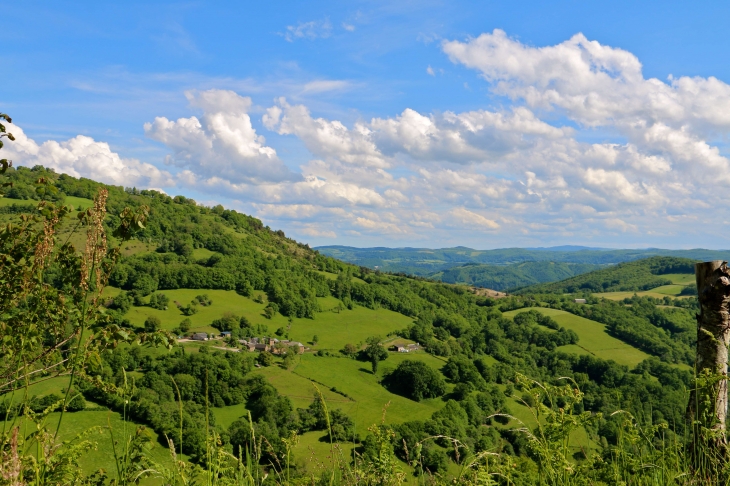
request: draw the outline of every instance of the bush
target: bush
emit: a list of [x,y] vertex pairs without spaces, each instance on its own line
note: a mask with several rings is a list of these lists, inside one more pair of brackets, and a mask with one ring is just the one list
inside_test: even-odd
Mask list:
[[267,367],[270,366],[274,363],[274,356],[270,353],[268,351],[264,351],[259,354],[256,360],[259,365]]
[[114,297],[107,305],[108,308],[118,310],[122,316],[124,314],[132,307],[133,301],[130,297],[127,292],[122,292]]
[[344,346],[344,348],[339,352],[348,357],[355,357],[358,351],[357,347],[354,345],[350,343],[349,343]]
[[183,333],[185,333],[189,331],[192,325],[191,321],[189,318],[185,318],[179,325],[179,330]]
[[66,406],[66,410],[72,412],[85,410],[86,406],[86,402],[83,396],[79,393],[72,390],[71,394],[73,397]]
[[446,391],[446,384],[439,372],[420,361],[405,360],[385,378],[384,383],[391,392],[419,401],[426,398],[432,398],[442,396]]
[[155,316],[148,316],[144,323],[144,331],[150,333],[155,332],[160,329],[161,323],[160,319]]
[[169,298],[164,294],[160,293],[161,294],[153,293],[150,297],[149,306],[156,309],[161,310],[166,310],[169,302]]
[[200,294],[202,295],[198,295],[194,298],[193,302],[198,304],[202,306],[208,306],[212,305],[212,301],[207,294]]

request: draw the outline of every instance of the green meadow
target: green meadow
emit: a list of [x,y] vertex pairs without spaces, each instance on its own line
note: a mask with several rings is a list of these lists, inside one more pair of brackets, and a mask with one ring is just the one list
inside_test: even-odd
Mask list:
[[[121,453],[120,447],[124,445],[124,438],[134,434],[138,425],[132,422],[124,421],[119,413],[98,408],[92,410],[73,412],[68,412],[64,415],[59,432],[59,439],[66,441],[73,440],[78,443],[80,441],[89,441],[92,445],[91,449],[80,458],[80,465],[85,472],[89,473],[103,468],[112,479],[116,477],[116,465],[110,429],[114,432],[114,439],[117,443],[117,453]],[[147,434],[150,441],[150,454],[155,461],[166,467],[170,467],[170,454],[168,449],[160,444],[156,433],[147,427]],[[20,433],[27,437],[35,431],[35,425],[26,420],[8,420],[3,426],[20,426]],[[46,420],[46,424],[51,432],[55,431],[59,417],[59,413],[50,413]],[[151,478],[141,483],[150,485],[157,484],[155,480]]]
[[[609,335],[603,324],[561,310],[544,308],[533,308],[538,311],[553,318],[562,327],[572,330],[578,334],[579,340],[577,345],[571,345],[558,348],[569,352],[574,351],[577,346],[588,353],[600,358],[614,361],[620,364],[633,367],[650,356],[649,355]],[[504,312],[504,317],[512,317],[525,309]]]
[[647,291],[640,291],[636,292],[632,291],[621,291],[613,292],[595,293],[592,295],[612,300],[622,300],[633,297],[634,295],[658,298],[658,299],[662,299],[667,296],[675,298],[688,298],[691,296],[679,296],[679,294],[684,287],[679,285],[666,285]]
[[379,383],[385,373],[406,358],[423,360],[437,369],[444,364],[427,354],[416,354],[404,357],[392,352],[388,359],[382,362],[377,374],[373,375],[370,369],[370,364],[346,358],[320,357],[310,354],[304,354],[293,372],[302,377],[320,383],[329,388],[334,387],[354,400],[350,403],[339,403],[334,406],[341,406],[342,410],[350,415],[355,422],[357,431],[364,434],[365,430],[373,424],[381,422],[385,410],[385,423],[397,423],[412,420],[425,420],[434,412],[443,407],[444,402],[440,399],[430,399],[418,402],[391,393]]
[[[198,306],[198,312],[188,318],[192,321],[191,331],[214,333],[219,332],[210,326],[213,321],[228,312],[245,317],[254,325],[261,324],[267,326],[271,336],[280,326],[288,330],[290,339],[310,344],[314,335],[318,336],[317,349],[339,350],[347,343],[357,344],[374,335],[384,337],[391,332],[409,325],[413,320],[398,313],[383,309],[373,310],[358,306],[351,310],[334,310],[340,301],[332,297],[318,298],[322,312],[316,313],[314,319],[292,318],[291,326],[287,318],[279,314],[270,319],[265,318],[263,311],[266,305],[258,303],[233,291],[192,289],[179,289],[158,291],[169,297],[170,303],[165,311],[147,307],[132,307],[125,316],[134,326],[142,326],[149,315],[160,318],[162,328],[170,330],[178,326],[185,317],[174,302],[186,305],[199,294],[207,294],[213,302],[211,306]],[[110,286],[105,291],[105,297],[112,297],[121,291]]]
[[38,204],[38,201],[33,200],[29,200],[15,199],[4,197],[0,197],[0,207],[9,206],[14,205],[12,204],[23,205],[34,206]]
[[[89,199],[71,196],[66,196],[64,203],[67,205],[73,206],[74,209],[79,210],[85,209],[93,205],[93,201]],[[13,204],[35,206],[37,205],[39,201],[33,200],[16,199],[4,197],[0,197],[0,207],[5,206],[9,206]]]
[[665,274],[660,277],[667,278],[673,284],[660,286],[647,291],[640,291],[636,292],[630,291],[624,291],[597,293],[593,295],[612,300],[621,300],[633,297],[633,295],[652,297],[661,299],[666,296],[683,298],[687,298],[690,296],[680,296],[681,291],[687,286],[695,283],[695,274]]

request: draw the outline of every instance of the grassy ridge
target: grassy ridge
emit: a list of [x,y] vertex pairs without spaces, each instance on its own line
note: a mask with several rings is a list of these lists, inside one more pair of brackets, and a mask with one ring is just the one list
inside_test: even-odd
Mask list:
[[558,282],[533,286],[520,290],[519,293],[553,293],[557,294],[581,292],[645,291],[674,283],[668,275],[684,274],[689,276],[694,274],[694,260],[671,257],[652,257],[641,260],[623,263],[615,266],[595,271]]
[[628,292],[601,292],[594,295],[612,300],[621,300],[632,297],[634,295],[658,298],[660,299],[666,296],[684,298],[690,295],[680,295],[685,288],[695,283],[695,278],[694,274],[666,274],[661,276],[667,279],[673,283],[654,288],[650,291]]
[[[123,420],[119,413],[99,409],[97,410],[81,411],[66,414],[59,430],[59,438],[63,441],[69,441],[77,438],[90,441],[93,445],[91,449],[83,455],[80,461],[80,465],[84,473],[89,474],[103,468],[112,479],[117,477],[115,460],[110,429],[115,433],[114,438],[118,443],[118,448],[124,441],[123,437],[134,433],[139,424]],[[156,434],[148,427],[147,432],[150,443],[149,455],[157,462],[168,467],[171,463],[169,450],[161,445]],[[14,422],[8,420],[7,425],[20,426],[20,433],[27,436],[34,432],[36,426],[23,418]],[[49,426],[50,430],[54,431],[59,418],[59,413],[50,413],[46,421]],[[142,485],[150,485],[159,484],[156,480],[149,478],[142,481]]]
[[509,248],[489,250],[477,250],[465,247],[433,249],[425,248],[389,248],[385,247],[361,248],[334,245],[315,248],[321,253],[345,261],[370,268],[379,267],[381,271],[402,272],[425,276],[454,267],[472,264],[506,265],[525,262],[537,262],[544,261],[589,264],[609,265],[657,256],[664,256],[700,260],[730,259],[730,251],[697,249],[687,250],[645,249],[633,249],[611,250],[581,247],[533,248]]

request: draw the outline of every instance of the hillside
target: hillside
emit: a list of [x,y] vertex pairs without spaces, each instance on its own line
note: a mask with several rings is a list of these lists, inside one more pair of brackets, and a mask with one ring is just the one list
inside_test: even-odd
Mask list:
[[[122,258],[112,270],[94,329],[117,326],[123,332],[171,332],[180,337],[171,350],[122,343],[106,350],[85,371],[88,379],[75,385],[88,401],[153,430],[159,438],[184,436],[181,447],[188,461],[205,464],[208,434],[218,433],[223,446],[233,451],[251,446],[247,434],[251,429],[275,448],[260,459],[264,466],[283,454],[284,439],[298,433],[304,444],[295,449],[294,474],[303,478],[322,469],[304,458],[314,456],[328,468],[334,459],[326,444],[332,437],[350,452],[353,446],[366,451],[374,439],[368,427],[381,421],[383,407],[389,404],[385,421],[394,436],[391,446],[402,467],[414,473],[404,462],[419,441],[438,435],[456,438],[477,452],[494,451],[530,461],[515,430],[517,422],[493,416],[504,412],[530,422],[523,389],[515,388],[524,375],[556,386],[564,376],[573,379],[586,394],[582,410],[604,413],[598,436],[610,438],[616,425],[610,415],[618,406],[638,414],[649,407],[682,437],[689,374],[679,366],[692,361],[692,314],[696,300],[635,298],[630,304],[594,299],[584,307],[555,290],[496,299],[473,294],[464,286],[377,272],[331,258],[270,228],[256,218],[221,207],[205,207],[183,196],[170,197],[160,192],[108,186],[35,168],[8,171],[14,192],[0,204],[0,218],[7,223],[37,212],[33,198],[43,197],[75,206],[62,223],[59,238],[83,249],[84,238],[70,231],[76,223],[76,209],[87,206],[100,187],[109,190],[107,228],[112,246],[119,242],[110,235],[123,208],[149,205],[149,218],[133,239],[122,244]],[[662,257],[601,269],[582,281],[607,289],[662,284],[664,275],[686,271],[692,261]],[[424,447],[429,471],[447,474],[454,465],[447,452],[449,443],[430,440]],[[51,266],[43,280],[60,293],[69,292],[62,267]],[[33,181],[42,176],[54,182],[57,192],[35,192]],[[530,263],[521,268],[549,268],[554,278],[564,267]],[[313,385],[318,387],[332,414],[326,417]],[[20,414],[22,409],[1,397],[9,414]],[[200,342],[187,339],[199,332],[217,338]],[[252,351],[253,337],[266,348]],[[538,304],[551,311],[528,312]],[[289,348],[284,340],[305,345]],[[553,255],[560,251],[532,250]],[[7,312],[22,313],[22,307]]]
[[554,293],[595,292],[644,291],[675,283],[669,275],[676,274],[683,274],[694,275],[694,260],[684,258],[656,256],[636,261],[627,262],[556,282],[531,286],[520,290],[519,293]]
[[535,284],[562,280],[601,268],[601,265],[573,263],[559,263],[547,261],[543,262],[528,262],[506,265],[469,264],[463,266],[453,267],[443,271],[428,275],[428,277],[448,283],[459,284],[465,284],[502,291],[510,290]]
[[420,248],[359,248],[344,246],[324,246],[315,248],[321,253],[357,265],[396,273],[400,272],[423,276],[446,270],[453,267],[472,264],[507,265],[516,263],[545,261],[562,263],[609,265],[656,256],[667,256],[705,261],[720,259],[730,260],[730,250],[713,250],[697,249],[687,250],[645,249],[623,249],[615,250],[580,247],[530,248],[511,248],[488,250],[478,250],[462,247],[436,249]]

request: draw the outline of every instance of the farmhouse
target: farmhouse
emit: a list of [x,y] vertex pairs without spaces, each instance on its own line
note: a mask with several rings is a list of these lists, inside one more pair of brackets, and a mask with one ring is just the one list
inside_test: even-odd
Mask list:
[[208,336],[207,333],[201,332],[197,332],[199,333],[194,333],[190,339],[202,341],[206,341],[208,340]]
[[220,333],[220,337],[226,338],[231,336],[231,332],[225,331],[224,331]]
[[420,349],[420,345],[417,343],[412,343],[410,344],[398,345],[394,345],[390,347],[390,350],[393,351],[401,353],[408,353],[414,351],[416,351]]

